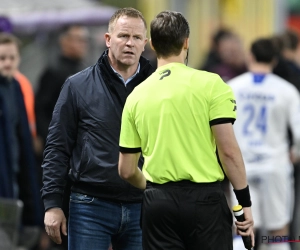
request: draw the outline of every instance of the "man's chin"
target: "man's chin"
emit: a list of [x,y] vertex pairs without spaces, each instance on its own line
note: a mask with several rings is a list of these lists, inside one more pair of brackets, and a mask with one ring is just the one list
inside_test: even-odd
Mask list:
[[5,78],[10,78],[8,79],[13,78],[13,74],[5,72],[1,72],[0,75]]
[[137,64],[138,62],[138,60],[129,59],[125,59],[120,62],[125,66],[129,67]]

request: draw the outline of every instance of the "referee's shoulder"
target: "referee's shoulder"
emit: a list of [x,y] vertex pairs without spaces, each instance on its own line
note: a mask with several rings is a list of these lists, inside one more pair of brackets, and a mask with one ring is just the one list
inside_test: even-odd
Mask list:
[[218,77],[218,74],[203,70],[190,67],[187,67],[187,69],[191,72],[189,73],[193,73],[199,75],[210,77]]
[[193,75],[193,77],[200,78],[203,82],[205,79],[208,80],[210,82],[219,81],[223,81],[219,75],[218,74],[203,70],[202,70],[191,68],[190,69]]

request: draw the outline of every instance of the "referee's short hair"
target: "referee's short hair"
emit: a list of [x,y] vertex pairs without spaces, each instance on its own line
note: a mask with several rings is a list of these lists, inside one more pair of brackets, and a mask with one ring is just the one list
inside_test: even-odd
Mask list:
[[275,58],[276,60],[277,54],[277,52],[274,44],[272,40],[268,38],[260,38],[262,39],[255,40],[252,44],[250,49],[252,54],[257,62],[262,63],[272,63]]
[[187,20],[181,13],[173,11],[161,11],[155,18],[151,23],[150,28],[151,43],[155,50],[156,54],[158,58],[165,58],[173,55],[178,56],[180,53],[184,44],[185,39],[189,37],[190,31],[189,25]]

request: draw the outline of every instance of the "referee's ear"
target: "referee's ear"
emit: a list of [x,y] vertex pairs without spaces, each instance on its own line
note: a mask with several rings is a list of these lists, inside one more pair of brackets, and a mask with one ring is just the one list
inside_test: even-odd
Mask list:
[[189,38],[186,38],[184,42],[183,50],[184,49],[186,50],[189,49]]
[[154,51],[155,51],[154,46],[153,48],[151,37],[149,40],[150,48]]

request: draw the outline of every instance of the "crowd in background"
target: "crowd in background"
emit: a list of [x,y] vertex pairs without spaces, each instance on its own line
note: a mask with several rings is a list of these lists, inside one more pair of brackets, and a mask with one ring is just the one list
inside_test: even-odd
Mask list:
[[[18,61],[13,68],[13,77],[20,86],[23,96],[23,104],[21,108],[14,108],[21,120],[15,127],[21,127],[19,134],[13,136],[14,140],[20,140],[15,144],[11,143],[6,128],[10,126],[5,119],[2,105],[0,108],[1,138],[6,138],[0,145],[0,160],[6,158],[10,154],[14,157],[18,157],[20,163],[16,171],[16,178],[10,177],[6,167],[9,168],[8,161],[0,163],[0,195],[5,198],[20,198],[25,204],[25,211],[22,222],[24,226],[20,235],[20,245],[26,246],[30,249],[65,249],[65,245],[59,247],[52,244],[44,233],[42,212],[43,208],[38,190],[41,189],[42,181],[41,164],[44,145],[47,135],[48,127],[51,120],[53,109],[63,84],[67,78],[88,66],[83,63],[89,49],[88,38],[89,34],[87,27],[76,25],[63,28],[59,37],[60,53],[40,74],[40,78],[34,94],[32,85],[24,75],[18,69]],[[228,28],[220,28],[212,37],[211,48],[199,69],[219,74],[225,82],[247,71],[247,60],[248,52],[243,43],[243,38]],[[272,72],[290,82],[300,91],[300,78],[299,51],[300,47],[299,36],[296,31],[288,30],[280,34],[275,35],[271,38],[277,50],[277,61]],[[38,228],[36,242],[30,243],[26,242],[26,230],[32,234],[31,228]],[[294,174],[295,178],[296,196],[299,195],[300,172],[299,168],[295,162]],[[13,152],[21,145],[26,155],[34,155],[34,160],[17,156]],[[10,186],[21,191],[25,191],[24,186],[32,189],[27,192],[32,193],[32,197],[22,192],[11,193],[2,191],[1,187],[5,191]],[[291,223],[291,232],[295,234],[300,231],[298,226]],[[151,52],[146,51],[145,56],[149,56],[155,67],[156,60]],[[294,212],[294,217],[299,216],[300,208],[296,201]],[[65,193],[65,214],[68,209],[68,193]],[[24,184],[24,171],[31,174],[31,179],[27,179]],[[229,187],[225,181],[224,188],[227,193]],[[13,183],[7,183],[7,187],[3,187],[7,180],[12,180]],[[0,80],[4,82],[2,72],[0,68]],[[11,93],[20,97],[19,90]],[[29,182],[36,182],[36,185],[28,185]],[[24,160],[31,161],[30,167]],[[28,125],[24,126],[24,120],[28,121]],[[35,207],[36,211],[30,210],[31,206]],[[32,140],[25,140],[30,135]],[[0,106],[3,100],[0,99]],[[19,50],[16,55],[19,56]],[[0,87],[0,95],[2,90]]]

